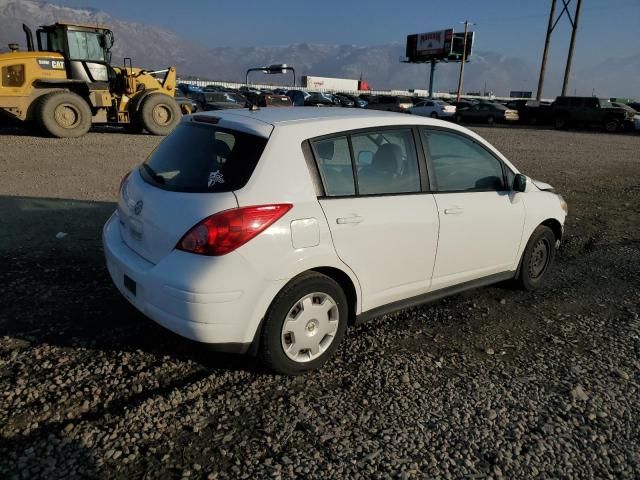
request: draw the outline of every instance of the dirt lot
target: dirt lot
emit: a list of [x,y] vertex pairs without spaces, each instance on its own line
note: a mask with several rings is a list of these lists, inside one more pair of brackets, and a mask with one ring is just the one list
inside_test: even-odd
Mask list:
[[567,199],[570,209],[566,237],[548,287],[533,295],[501,285],[450,298],[437,304],[384,317],[350,330],[336,358],[320,372],[297,378],[283,378],[264,371],[251,358],[220,355],[161,330],[127,304],[111,284],[104,266],[100,241],[101,226],[111,213],[119,179],[157,144],[158,138],[105,131],[74,140],[34,138],[15,130],[0,131],[0,445],[0,478],[418,478],[442,476],[457,478],[577,478],[640,478],[640,136],[481,127],[477,130],[513,160],[526,174],[553,184]]

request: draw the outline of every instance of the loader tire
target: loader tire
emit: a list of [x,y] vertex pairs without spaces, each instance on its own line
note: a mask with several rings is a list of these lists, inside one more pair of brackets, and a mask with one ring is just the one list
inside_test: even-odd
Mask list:
[[144,128],[153,135],[166,135],[172,131],[174,127],[178,124],[182,116],[179,106],[172,97],[164,94],[153,94],[143,99],[138,118]]
[[46,134],[58,138],[76,138],[85,135],[91,127],[92,123],[92,115],[90,107],[84,99],[78,95],[71,92],[61,91],[47,94],[38,100],[39,104],[36,113],[36,122],[41,130]]

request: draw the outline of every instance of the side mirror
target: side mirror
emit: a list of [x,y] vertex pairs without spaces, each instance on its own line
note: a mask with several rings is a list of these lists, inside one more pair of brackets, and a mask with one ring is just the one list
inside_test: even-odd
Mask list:
[[358,165],[366,165],[368,166],[372,164],[373,156],[373,152],[369,151],[359,151],[357,161]]
[[525,175],[521,174],[516,174],[514,178],[512,190],[518,192],[525,192],[527,185],[527,178]]

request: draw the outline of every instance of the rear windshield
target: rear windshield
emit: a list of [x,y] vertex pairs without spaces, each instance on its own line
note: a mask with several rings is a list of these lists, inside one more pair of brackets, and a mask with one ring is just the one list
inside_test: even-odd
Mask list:
[[141,174],[147,182],[167,190],[187,192],[227,192],[242,188],[248,181],[263,151],[268,139],[242,132],[194,123],[180,123],[171,134],[167,136],[140,167]]

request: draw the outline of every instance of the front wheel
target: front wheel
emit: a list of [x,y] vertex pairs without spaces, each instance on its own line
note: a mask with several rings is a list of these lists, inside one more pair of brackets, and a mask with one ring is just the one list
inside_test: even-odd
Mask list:
[[268,366],[280,374],[295,375],[321,367],[335,352],[346,330],[348,315],[347,299],[340,285],[329,277],[315,272],[300,275],[291,281],[281,290],[272,303],[265,317],[261,338],[260,357]]
[[487,124],[492,125],[495,123],[495,118],[492,116],[488,116],[486,122],[487,120]]
[[430,115],[431,118],[437,119],[438,117],[438,113],[434,111],[434,113],[433,111]]
[[517,281],[521,287],[528,291],[532,291],[536,290],[542,286],[550,268],[554,262],[556,250],[556,239],[552,230],[544,225],[540,225],[535,229],[528,242],[522,257],[519,274]]
[[455,115],[454,120],[455,122],[461,124],[463,120],[462,116],[460,114],[456,114],[458,115]]

